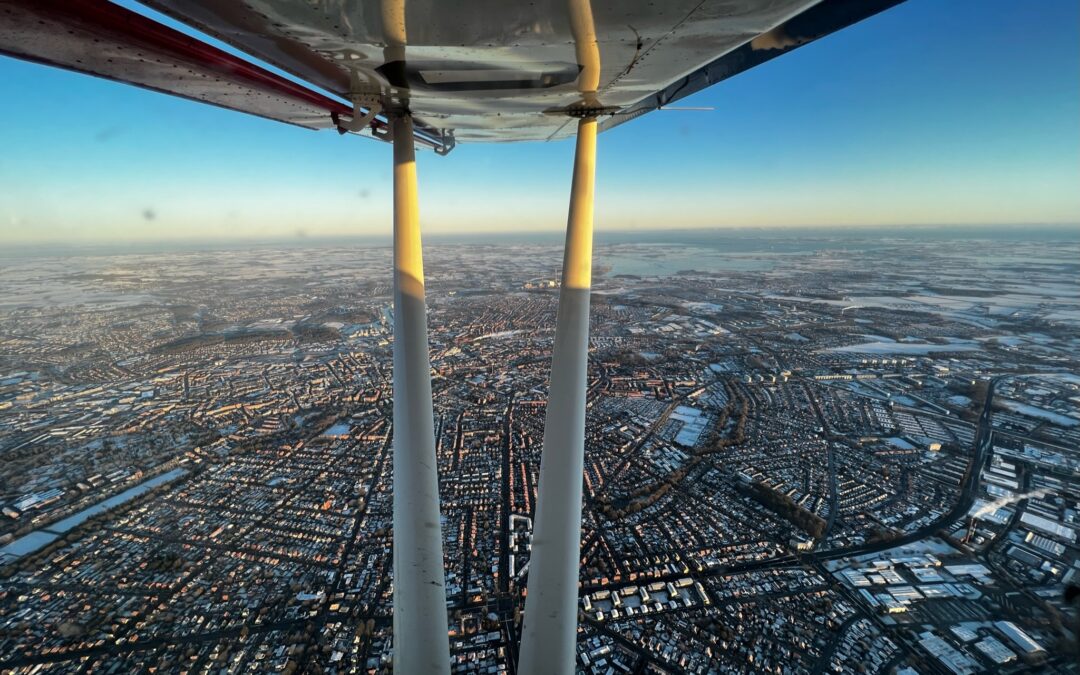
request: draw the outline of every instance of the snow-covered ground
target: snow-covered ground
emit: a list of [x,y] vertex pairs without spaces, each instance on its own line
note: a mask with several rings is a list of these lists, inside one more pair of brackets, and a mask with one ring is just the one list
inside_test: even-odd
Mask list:
[[855,353],[886,354],[924,355],[937,352],[977,351],[981,346],[969,340],[956,340],[948,344],[943,344],[877,341],[831,348],[824,350],[830,352]]
[[1038,419],[1049,421],[1059,426],[1066,427],[1074,427],[1080,425],[1080,419],[1075,418],[1027,404],[1006,399],[1000,401],[1001,405],[1012,411],[1022,415]]

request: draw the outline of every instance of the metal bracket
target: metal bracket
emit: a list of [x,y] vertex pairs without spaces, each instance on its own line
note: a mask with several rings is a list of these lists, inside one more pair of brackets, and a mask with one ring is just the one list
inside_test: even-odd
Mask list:
[[565,114],[570,117],[579,119],[590,118],[594,118],[605,115],[613,115],[617,113],[620,108],[612,106],[586,106],[572,106],[566,109]]
[[[414,135],[420,146],[432,149],[438,156],[445,156],[453,150],[456,144],[453,130],[436,129],[425,124],[414,120]],[[387,142],[391,142],[390,124],[384,129],[379,129],[374,126],[372,128],[372,136]],[[395,112],[384,108],[385,115],[389,119],[395,115],[409,115],[408,109],[404,107]]]
[[568,106],[556,108],[550,108],[543,111],[543,114],[548,115],[567,116],[573,118],[579,119],[604,116],[613,116],[620,113],[621,108],[614,106],[588,105],[583,103],[579,103]]
[[439,129],[441,144],[433,149],[438,156],[447,156],[456,146],[456,142],[453,130],[449,130]]
[[[358,132],[367,128],[372,138],[393,144],[392,118],[397,115],[409,115],[407,108],[382,104],[377,98],[362,99],[358,96],[353,97],[356,109],[367,108],[368,112],[361,117],[342,123],[336,114],[331,115],[340,134],[350,131]],[[456,142],[453,130],[435,129],[417,123],[414,127],[414,137],[420,146],[430,148],[438,155],[444,156],[454,149]],[[375,117],[381,113],[388,123],[384,123]]]
[[371,136],[376,139],[389,143],[392,143],[392,132],[389,124],[384,126],[372,125],[371,130]]
[[[355,93],[351,96],[353,106],[354,116],[346,121],[342,121],[337,113],[332,113],[332,119],[339,133],[343,134],[350,132],[359,133],[370,126],[376,115],[382,111],[383,107],[381,96],[377,94]],[[375,127],[371,126],[372,134],[375,135]],[[359,113],[366,108],[366,113]]]

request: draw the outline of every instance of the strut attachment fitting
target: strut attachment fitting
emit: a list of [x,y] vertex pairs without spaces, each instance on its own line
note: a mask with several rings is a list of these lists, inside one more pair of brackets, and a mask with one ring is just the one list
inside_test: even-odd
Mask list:
[[[349,132],[359,133],[370,126],[375,117],[382,111],[383,107],[381,96],[373,94],[352,94],[354,116],[346,121],[342,121],[337,113],[332,113],[332,119],[340,135]],[[363,109],[367,109],[367,113],[359,114]],[[371,130],[374,134],[374,126]]]
[[453,130],[439,129],[439,138],[441,143],[434,148],[435,153],[440,156],[446,156],[453,150],[456,145],[456,142]]
[[558,111],[572,118],[581,119],[597,118],[603,116],[616,115],[620,109],[616,106],[589,105],[583,104],[571,105],[559,111]]

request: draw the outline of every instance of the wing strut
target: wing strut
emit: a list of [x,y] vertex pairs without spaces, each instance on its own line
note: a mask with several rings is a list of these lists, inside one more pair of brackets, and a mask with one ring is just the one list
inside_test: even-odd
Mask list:
[[557,319],[528,584],[518,672],[522,675],[573,674],[576,653],[577,614],[587,377],[597,121],[594,116],[579,120]]
[[430,370],[421,239],[419,222],[413,124],[407,112],[391,115],[394,168],[394,332],[393,355],[393,565],[394,575],[393,612],[394,673],[450,673],[450,665],[444,570]]

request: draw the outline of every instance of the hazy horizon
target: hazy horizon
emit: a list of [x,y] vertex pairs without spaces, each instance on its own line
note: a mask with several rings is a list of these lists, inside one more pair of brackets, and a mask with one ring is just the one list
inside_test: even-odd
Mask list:
[[[828,242],[844,236],[845,242],[835,242],[841,249],[846,242],[886,244],[900,240],[947,240],[968,241],[991,240],[1040,241],[1080,241],[1080,224],[994,224],[990,225],[788,226],[762,227],[744,226],[684,228],[680,227],[627,230],[608,229],[596,231],[597,259],[602,263],[602,246],[629,244],[661,244],[710,246],[735,245],[734,252],[772,250],[778,244],[798,247],[807,241]],[[189,238],[98,241],[55,241],[14,243],[0,251],[0,258],[100,255],[146,254],[170,252],[225,251],[237,249],[312,248],[354,247],[383,248],[393,245],[389,231],[346,235],[231,238]],[[432,246],[536,244],[562,246],[564,233],[556,230],[465,232],[437,232],[424,234],[424,242]]]

